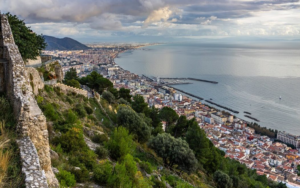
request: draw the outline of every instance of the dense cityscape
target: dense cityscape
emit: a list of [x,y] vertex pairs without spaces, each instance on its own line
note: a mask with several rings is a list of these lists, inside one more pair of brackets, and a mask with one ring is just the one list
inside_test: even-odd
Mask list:
[[[67,72],[71,68],[75,68],[80,77],[86,76],[93,71],[96,71],[113,82],[115,88],[119,89],[122,88],[130,89],[132,95],[141,95],[150,107],[154,107],[160,109],[166,106],[170,107],[176,111],[178,115],[184,115],[189,119],[195,118],[201,128],[205,131],[207,136],[213,143],[217,147],[226,153],[226,157],[234,159],[252,169],[256,169],[257,175],[265,175],[270,179],[274,181],[300,185],[300,180],[297,175],[297,167],[300,163],[298,147],[300,142],[298,137],[281,131],[277,132],[277,139],[284,143],[274,142],[274,138],[254,133],[255,129],[248,126],[249,122],[235,117],[234,115],[203,103],[178,91],[170,85],[184,84],[186,83],[179,80],[163,80],[155,77],[151,78],[144,75],[140,76],[123,69],[115,63],[114,58],[118,57],[118,54],[128,50],[146,50],[142,48],[150,44],[145,45],[131,46],[128,45],[118,46],[100,46],[94,45],[92,49],[88,50],[72,51],[44,51],[44,57],[47,56],[51,57],[49,61],[59,61],[63,68],[63,72]],[[286,145],[286,144],[296,146],[296,150]],[[162,122],[164,130],[166,127],[166,122]]]

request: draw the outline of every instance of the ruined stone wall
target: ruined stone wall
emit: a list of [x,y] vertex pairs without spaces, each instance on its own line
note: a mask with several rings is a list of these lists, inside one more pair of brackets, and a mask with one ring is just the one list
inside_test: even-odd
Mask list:
[[50,151],[46,121],[47,120],[38,106],[33,94],[29,78],[26,72],[25,65],[17,47],[15,44],[11,30],[6,16],[1,14],[1,24],[0,47],[3,46],[3,58],[6,61],[4,74],[5,86],[5,91],[13,105],[14,113],[18,123],[17,128],[20,138],[18,142],[21,154],[22,167],[22,171],[25,175],[26,187],[59,187],[58,182],[52,170],[51,166]]
[[39,89],[43,89],[44,87],[44,83],[41,78],[39,73],[35,68],[31,67],[26,67],[27,77],[29,78],[30,84],[33,90],[34,95],[37,95],[39,93]]
[[77,94],[84,95],[86,97],[88,97],[88,92],[85,90],[80,89],[72,87],[59,83],[56,84],[52,86],[57,87],[58,87],[62,90],[61,91],[66,93],[69,92],[73,92]]

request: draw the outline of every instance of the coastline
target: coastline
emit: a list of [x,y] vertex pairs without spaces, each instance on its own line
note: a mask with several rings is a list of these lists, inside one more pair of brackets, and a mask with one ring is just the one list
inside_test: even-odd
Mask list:
[[[239,117],[236,117],[239,119],[247,123],[248,124],[256,124],[260,122],[257,118],[250,116],[252,118],[248,118],[249,114],[248,114],[244,112],[242,110],[240,114],[239,111],[238,111],[222,105],[217,104],[216,106],[214,103],[208,99],[206,100],[202,97],[196,96],[196,95],[191,93],[191,96],[190,93],[184,91],[183,93],[181,89],[178,89],[171,86],[167,86],[175,89],[179,94],[179,92],[185,96],[194,100],[205,100],[201,103],[203,104],[211,108],[211,107],[219,111],[224,111],[229,113],[235,116],[234,114],[238,114],[239,112]],[[274,128],[267,126],[260,126],[259,124],[259,128],[256,129],[262,130],[264,127],[266,131]],[[152,45],[145,45],[144,47],[148,46],[163,45],[161,44],[156,44]],[[122,68],[121,66],[114,62],[117,65],[122,69],[125,70],[127,69]],[[285,130],[280,130],[275,128],[274,131],[283,131]],[[247,120],[240,116],[244,116],[249,119],[247,119]],[[125,51],[118,53],[120,54],[127,51],[126,49]],[[265,135],[260,132],[258,130],[258,133],[263,135]],[[274,137],[270,137],[272,138],[276,138],[276,136]],[[141,77],[141,75],[137,75],[140,77]],[[127,70],[129,72],[132,72],[128,70]],[[289,133],[292,134],[294,133]],[[139,48],[141,48],[140,46]],[[135,74],[134,72],[133,74]],[[246,115],[248,116],[245,116]]]

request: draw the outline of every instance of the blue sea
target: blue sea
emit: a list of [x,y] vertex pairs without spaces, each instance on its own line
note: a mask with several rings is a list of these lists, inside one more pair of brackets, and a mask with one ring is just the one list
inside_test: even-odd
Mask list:
[[145,47],[141,49],[128,51],[121,54],[115,60],[118,65],[125,69],[137,74],[144,74],[148,76],[169,77],[189,77],[217,81],[219,84],[214,84],[192,81],[193,84],[185,85],[177,85],[176,88],[181,89],[194,94],[208,100],[212,97],[212,101],[221,105],[231,108],[240,112],[236,116],[249,121],[254,121],[244,117],[243,110],[252,113],[252,117],[260,120],[259,125],[282,131],[286,131],[293,134],[300,135],[300,42],[246,42],[244,43],[181,43],[165,44]]

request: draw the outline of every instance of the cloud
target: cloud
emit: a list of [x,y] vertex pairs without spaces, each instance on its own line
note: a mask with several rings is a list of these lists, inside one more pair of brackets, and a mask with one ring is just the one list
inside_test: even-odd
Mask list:
[[300,5],[299,0],[203,0],[92,0],[0,0],[0,10],[3,12],[10,12],[19,16],[37,32],[45,33],[55,35],[69,35],[83,37],[87,35],[93,36],[101,36],[104,34],[108,36],[128,36],[132,37],[145,36],[158,36],[156,35],[171,37],[201,37],[205,36],[209,37],[236,36],[287,36],[296,38],[300,37],[300,26],[299,22],[300,12]]
[[165,7],[163,8],[162,8],[158,10],[154,10],[147,18],[144,22],[144,27],[146,27],[150,24],[156,22],[163,21],[165,22],[172,16],[173,12],[173,11],[168,8],[170,7]]

